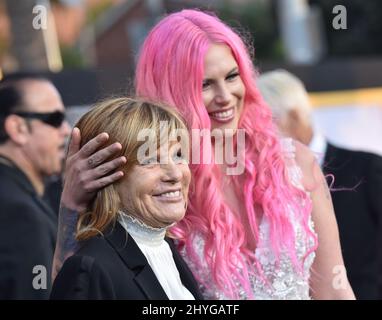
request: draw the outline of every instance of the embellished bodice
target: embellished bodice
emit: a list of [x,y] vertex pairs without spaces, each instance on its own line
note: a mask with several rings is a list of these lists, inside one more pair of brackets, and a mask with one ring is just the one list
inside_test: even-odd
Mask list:
[[[281,252],[279,262],[278,262],[271,246],[270,231],[270,223],[264,215],[262,218],[259,227],[259,239],[258,244],[255,250],[255,257],[262,271],[262,276],[260,276],[254,265],[247,268],[251,270],[250,281],[254,299],[261,300],[265,299],[290,300],[310,299],[309,290],[309,285],[310,269],[316,255],[313,250],[315,242],[311,233],[307,232],[302,222],[295,218],[293,211],[291,209],[290,215],[295,234],[295,245],[297,257],[299,261],[303,262],[303,266],[302,270],[296,270],[292,260],[289,255],[285,250]],[[208,288],[201,285],[200,289],[206,299],[227,299],[223,292],[215,287],[209,268],[204,259],[204,240],[202,234],[196,234],[193,243],[193,248],[196,254],[201,258],[202,264],[197,266],[187,257],[183,249],[181,253],[188,264],[193,273],[205,282],[209,284]],[[291,181],[297,188],[302,188],[301,180],[302,176],[302,172],[294,161],[295,153],[295,149],[292,139],[282,139],[282,145],[286,159],[288,173]],[[248,299],[247,292],[237,283],[240,299]],[[314,235],[313,221],[309,217],[309,227]]]

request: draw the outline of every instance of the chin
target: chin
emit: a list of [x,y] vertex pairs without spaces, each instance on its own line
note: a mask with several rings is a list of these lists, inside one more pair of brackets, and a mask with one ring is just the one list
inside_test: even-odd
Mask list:
[[[236,134],[238,127],[237,129],[237,125],[233,125],[231,124],[229,125],[224,125],[216,126],[212,128],[212,132],[214,129],[218,129],[223,131],[223,136],[225,139],[230,138],[231,138]],[[229,130],[230,131],[225,131],[225,130]]]
[[184,210],[183,212],[174,214],[173,218],[172,216],[172,221],[174,222],[178,222],[184,218],[185,214]]
[[170,218],[168,222],[168,224],[171,224],[176,223],[180,221],[184,218],[185,214],[185,212],[183,208],[182,212],[174,212]]

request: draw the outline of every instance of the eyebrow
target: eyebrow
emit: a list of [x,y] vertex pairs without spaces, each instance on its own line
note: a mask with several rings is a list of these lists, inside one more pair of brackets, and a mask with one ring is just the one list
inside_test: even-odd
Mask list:
[[235,72],[239,71],[237,66],[235,67],[230,71],[227,73],[227,75],[232,73]]

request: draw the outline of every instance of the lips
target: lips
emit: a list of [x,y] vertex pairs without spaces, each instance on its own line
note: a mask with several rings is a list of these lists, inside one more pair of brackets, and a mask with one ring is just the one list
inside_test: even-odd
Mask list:
[[156,196],[158,196],[170,198],[178,197],[182,194],[181,193],[178,189],[178,191],[174,191],[163,193],[159,195]]
[[169,202],[177,202],[183,200],[183,195],[181,191],[181,189],[177,189],[173,190],[167,190],[164,192],[158,194],[152,195],[159,200]]
[[220,111],[209,112],[209,114],[210,118],[217,122],[224,123],[225,123],[229,122],[233,120],[235,116],[235,109],[236,108],[232,107],[231,108],[219,110]]

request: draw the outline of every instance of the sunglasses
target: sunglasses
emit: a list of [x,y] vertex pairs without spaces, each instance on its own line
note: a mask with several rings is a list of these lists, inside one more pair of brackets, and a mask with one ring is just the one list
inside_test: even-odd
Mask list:
[[48,113],[28,112],[20,111],[18,112],[14,112],[14,114],[27,119],[37,119],[53,127],[58,128],[60,127],[65,120],[65,113],[58,111]]

